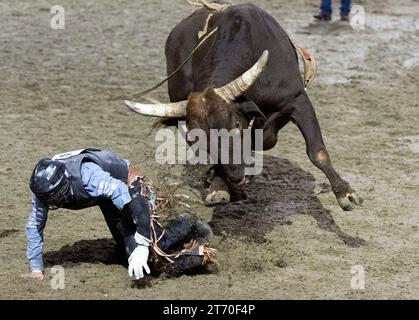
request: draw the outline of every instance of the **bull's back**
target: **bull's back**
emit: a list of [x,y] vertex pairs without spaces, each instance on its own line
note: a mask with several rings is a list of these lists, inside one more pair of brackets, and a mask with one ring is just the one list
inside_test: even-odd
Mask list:
[[[210,67],[215,70],[212,74],[210,82],[217,86],[225,84],[239,76],[254,64],[266,49],[270,52],[267,66],[252,88],[247,91],[245,96],[255,102],[263,109],[274,109],[289,97],[305,90],[298,65],[298,59],[292,44],[289,39],[287,34],[275,19],[269,13],[253,4],[244,4],[230,7],[225,12],[219,21],[219,29],[217,33],[217,39],[211,49],[210,55],[217,56],[217,59],[212,59],[215,63]],[[202,69],[211,64],[210,59],[203,62]]]
[[218,26],[217,33],[206,41],[206,42],[174,77],[169,80],[169,94],[172,101],[186,100],[191,91],[201,91],[209,86],[221,86],[231,81],[250,68],[260,56],[264,50],[269,50],[270,54],[268,63],[264,71],[256,83],[245,95],[263,108],[273,108],[290,95],[294,95],[303,90],[303,81],[299,71],[296,53],[285,31],[269,13],[253,4],[243,4],[229,7],[225,10],[217,13],[204,8],[196,11],[190,16],[179,23],[170,34],[166,44],[167,69],[168,73],[173,72],[195,48],[199,41],[197,34],[202,31],[209,14],[213,14],[211,24]]

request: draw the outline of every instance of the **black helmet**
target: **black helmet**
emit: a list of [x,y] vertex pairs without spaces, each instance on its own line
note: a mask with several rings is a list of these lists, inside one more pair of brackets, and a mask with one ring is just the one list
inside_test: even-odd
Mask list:
[[40,160],[34,169],[30,181],[30,189],[39,199],[43,201],[53,209],[60,207],[68,201],[71,195],[70,192],[70,182],[65,173],[65,165],[58,161],[54,161],[48,158]]

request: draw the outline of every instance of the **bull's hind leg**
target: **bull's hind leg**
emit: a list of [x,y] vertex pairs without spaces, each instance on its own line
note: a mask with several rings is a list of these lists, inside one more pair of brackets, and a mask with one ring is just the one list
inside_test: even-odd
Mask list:
[[331,184],[332,189],[337,199],[339,204],[343,210],[348,211],[362,204],[363,199],[357,195],[348,182],[342,179],[332,166],[331,160],[324,144],[319,124],[313,107],[306,94],[302,93],[294,102],[295,108],[291,116],[291,121],[297,125],[305,139],[307,154],[314,165],[324,172]]

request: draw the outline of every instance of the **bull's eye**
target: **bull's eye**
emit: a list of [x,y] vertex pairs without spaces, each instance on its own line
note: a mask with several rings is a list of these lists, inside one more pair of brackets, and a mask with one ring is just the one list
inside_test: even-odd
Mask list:
[[236,123],[236,128],[238,128],[238,130],[241,126],[241,124],[238,120]]

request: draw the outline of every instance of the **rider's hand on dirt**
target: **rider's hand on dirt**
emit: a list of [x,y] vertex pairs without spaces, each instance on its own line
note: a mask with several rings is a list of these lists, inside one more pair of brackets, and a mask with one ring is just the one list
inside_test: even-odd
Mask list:
[[147,274],[150,274],[150,270],[147,263],[148,259],[149,252],[149,248],[148,246],[138,245],[135,249],[131,254],[128,260],[129,264],[128,271],[128,273],[130,277],[134,277],[134,275],[137,280],[144,277],[143,269],[143,267]]

